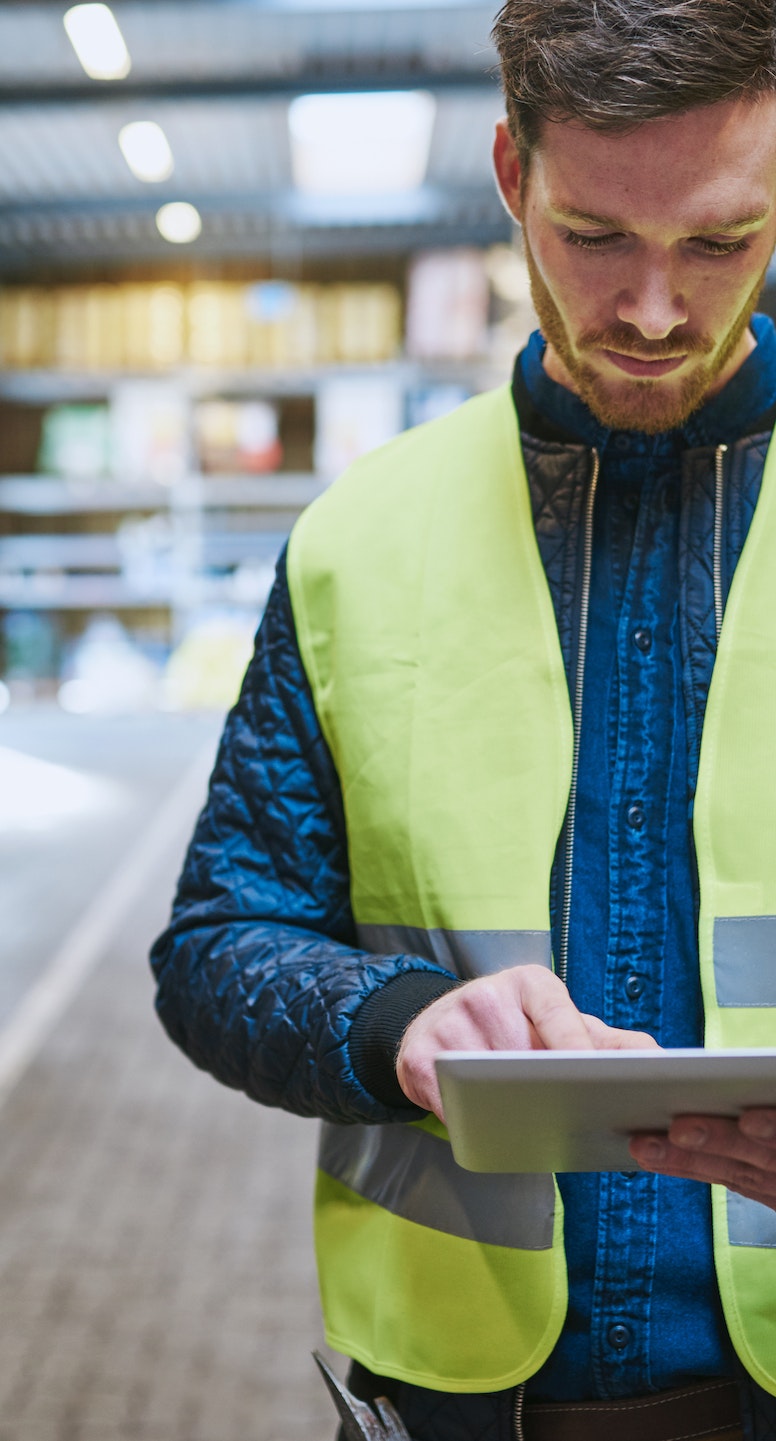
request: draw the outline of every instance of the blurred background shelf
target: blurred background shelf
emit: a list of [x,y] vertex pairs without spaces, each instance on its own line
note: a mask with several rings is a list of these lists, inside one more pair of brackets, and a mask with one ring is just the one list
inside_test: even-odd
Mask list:
[[325,489],[325,481],[313,474],[288,473],[281,476],[227,476],[211,479],[199,475],[183,477],[173,488],[160,484],[123,484],[119,481],[105,480],[94,482],[39,475],[9,476],[0,478],[0,511],[8,515],[49,516],[90,512],[155,511],[170,508],[200,507],[213,508],[225,507],[302,508]]
[[[171,368],[164,372],[165,377],[193,398],[215,394],[246,395],[260,394],[270,399],[287,396],[315,396],[326,380],[376,375],[399,382],[405,389],[424,384],[475,385],[478,390],[486,389],[505,377],[503,363],[484,359],[460,360],[439,358],[422,362],[401,360],[354,364],[324,365],[306,368],[270,369],[220,368],[212,366],[194,369]],[[44,405],[77,400],[103,400],[113,387],[129,377],[142,381],[159,380],[159,370],[101,371],[32,368],[26,369],[0,368],[0,401],[16,401],[26,405]]]
[[[536,323],[520,238],[499,197],[492,176],[491,139],[504,110],[491,31],[496,7],[486,0],[414,0],[359,6],[352,0],[116,0],[111,9],[125,51],[120,67],[95,79],[62,25],[67,0],[0,1],[0,662],[0,707],[68,696],[82,706],[225,705],[235,697],[271,584],[275,562],[297,517],[355,457],[511,378],[515,355]],[[774,311],[773,271],[764,292],[763,309]]]
[[[514,354],[534,323],[525,265],[491,177],[490,147],[502,104],[491,37],[492,6],[475,0],[414,0],[364,7],[332,0],[117,0],[112,9],[126,57],[109,78],[92,79],[64,32],[65,0],[0,1],[0,537],[0,705],[59,695],[112,658],[137,678],[136,703],[171,705],[169,677],[187,656],[190,703],[224,703],[236,690],[272,580],[275,561],[298,515],[357,455],[509,378]],[[211,685],[218,648],[232,656],[232,679]],[[102,703],[131,703],[112,673]],[[169,230],[171,205],[176,219],[194,223],[187,235]]]

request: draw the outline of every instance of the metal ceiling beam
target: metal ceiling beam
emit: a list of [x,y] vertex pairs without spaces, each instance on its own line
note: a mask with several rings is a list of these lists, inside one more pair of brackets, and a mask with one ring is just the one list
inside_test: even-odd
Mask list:
[[[407,256],[418,250],[463,246],[483,247],[508,242],[511,232],[504,218],[488,222],[450,224],[442,229],[437,225],[396,227],[388,226],[359,230],[356,236],[351,229],[323,229],[275,234],[204,237],[196,244],[194,259],[269,261],[279,274],[290,260],[292,266],[306,259],[340,259],[348,254]],[[71,269],[82,277],[84,264],[98,264],[107,268],[119,265],[145,263],[179,265],[181,257],[160,240],[117,240],[87,243],[82,238],[71,251],[59,242],[48,245],[5,245],[0,236],[0,284],[4,277],[13,280],[39,277],[42,266],[54,266],[60,279]]]
[[46,198],[0,204],[0,231],[7,233],[12,227],[106,220],[112,222],[123,217],[153,220],[159,207],[170,201],[185,200],[197,207],[206,223],[209,217],[233,217],[306,228],[428,224],[443,223],[446,217],[467,214],[505,215],[493,185],[448,188],[426,185],[414,191],[393,195],[342,197],[309,196],[292,189],[252,193],[177,191],[165,186],[126,196]]
[[409,56],[392,66],[367,60],[355,67],[319,65],[289,75],[259,77],[254,73],[221,76],[127,79],[122,81],[0,85],[0,109],[15,108],[49,109],[57,106],[79,104],[94,106],[138,101],[233,100],[290,100],[302,94],[313,92],[337,93],[421,89],[439,92],[458,90],[498,92],[498,81],[494,65],[493,70],[456,69],[436,72]]
[[303,196],[293,190],[261,195],[190,195],[203,213],[203,235],[189,247],[174,247],[163,241],[156,230],[154,216],[159,199],[146,196],[94,201],[33,202],[27,206],[0,206],[0,274],[32,270],[44,260],[55,260],[58,268],[97,259],[111,263],[143,259],[178,263],[182,255],[193,259],[219,256],[284,258],[373,253],[407,253],[420,248],[457,245],[486,245],[509,240],[513,228],[490,185],[457,190],[426,187],[411,195],[396,197],[366,197],[359,200],[329,200]]

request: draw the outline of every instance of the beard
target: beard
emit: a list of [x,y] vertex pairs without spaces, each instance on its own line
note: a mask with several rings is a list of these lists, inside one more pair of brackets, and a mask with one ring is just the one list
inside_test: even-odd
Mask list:
[[[647,342],[636,328],[620,321],[604,329],[583,331],[574,348],[560,313],[536,265],[524,229],[523,244],[530,278],[532,299],[544,337],[560,359],[573,382],[573,388],[603,426],[613,430],[638,430],[651,435],[681,427],[708,397],[717,378],[728,365],[747,330],[767,277],[764,270],[718,351],[715,339],[685,330],[677,330],[663,340]],[[607,380],[583,358],[586,353],[604,349],[629,354],[647,360],[668,359],[678,352],[692,356],[710,356],[709,362],[696,365],[677,389],[664,387],[659,379],[624,378],[618,385]]]

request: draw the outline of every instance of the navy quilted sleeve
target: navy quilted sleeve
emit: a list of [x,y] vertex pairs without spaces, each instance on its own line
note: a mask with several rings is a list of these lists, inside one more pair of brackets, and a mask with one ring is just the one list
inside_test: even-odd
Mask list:
[[353,1020],[368,999],[372,1011],[377,991],[414,993],[406,1019],[454,982],[445,971],[417,956],[373,956],[357,948],[350,904],[345,824],[338,779],[318,722],[299,653],[282,560],[237,705],[228,717],[204,808],[189,847],[169,926],[153,947],[151,961],[158,982],[157,1011],[170,1036],[197,1065],[258,1101],[339,1122],[375,1122],[408,1118],[407,1107],[387,1089],[388,1105],[367,1090],[353,1069],[348,1043]]

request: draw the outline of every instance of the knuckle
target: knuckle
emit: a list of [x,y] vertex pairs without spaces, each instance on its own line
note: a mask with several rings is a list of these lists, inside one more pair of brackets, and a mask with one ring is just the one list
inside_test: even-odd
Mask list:
[[463,1010],[470,1016],[477,1015],[484,1010],[488,1012],[500,1006],[499,988],[490,977],[482,977],[462,987],[458,993]]
[[736,1166],[728,1183],[728,1187],[744,1195],[749,1195],[757,1189],[757,1180],[756,1173],[749,1167]]

